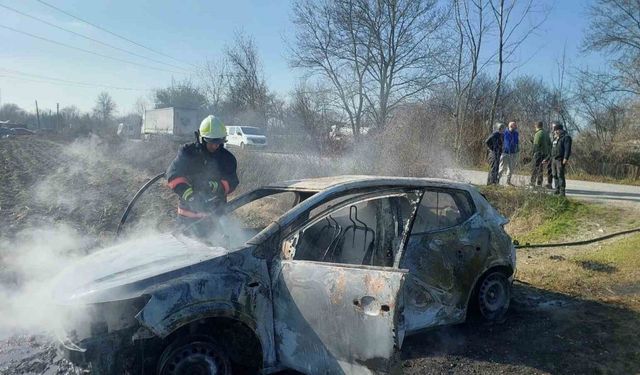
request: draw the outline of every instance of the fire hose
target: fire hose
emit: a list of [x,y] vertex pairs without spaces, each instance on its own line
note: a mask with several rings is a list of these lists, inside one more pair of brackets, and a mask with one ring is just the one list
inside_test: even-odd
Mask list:
[[545,248],[552,247],[573,246],[577,246],[589,244],[609,239],[614,237],[633,233],[640,232],[640,228],[631,229],[617,232],[587,240],[560,243],[538,244],[534,244],[526,243],[522,245],[516,240],[513,242],[516,249],[533,248]]
[[129,203],[125,211],[122,216],[117,228],[116,234],[115,238],[117,239],[121,232],[123,226],[126,221],[129,214],[136,202],[143,193],[153,184],[157,181],[165,176],[164,172],[156,176],[151,179],[140,188]]
[[[141,187],[136,193],[132,199],[127,206],[127,207],[122,216],[117,228],[115,238],[116,239],[118,238],[127,219],[130,213],[136,202],[140,197],[149,187],[162,178],[166,176],[164,172],[152,178]],[[197,221],[196,223],[207,218],[206,217]],[[189,226],[196,224],[194,223]]]

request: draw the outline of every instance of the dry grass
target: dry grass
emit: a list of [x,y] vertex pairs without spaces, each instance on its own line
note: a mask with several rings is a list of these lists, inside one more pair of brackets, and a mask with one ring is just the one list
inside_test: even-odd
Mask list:
[[570,248],[559,248],[537,253],[533,250],[521,253],[518,278],[531,284],[544,289],[567,294],[580,298],[621,304],[640,312],[640,233],[620,239],[608,241],[590,247]]

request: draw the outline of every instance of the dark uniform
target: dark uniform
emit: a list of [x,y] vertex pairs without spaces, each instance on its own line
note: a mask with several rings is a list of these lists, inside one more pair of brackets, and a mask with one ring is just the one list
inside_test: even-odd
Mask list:
[[554,137],[551,155],[552,168],[556,194],[565,195],[566,182],[565,175],[565,165],[562,160],[569,160],[571,153],[572,140],[565,130],[560,130],[558,136]]
[[[213,153],[208,151],[204,145],[195,142],[181,147],[177,155],[168,168],[166,174],[168,185],[180,198],[178,208],[178,223],[184,227],[186,231],[200,237],[205,237],[213,231],[215,212],[226,203],[226,196],[232,192],[238,186],[239,182],[237,175],[237,161],[233,154],[221,146]],[[191,197],[185,200],[185,193],[188,189],[192,189]]]
[[487,181],[487,185],[498,184],[499,180],[498,175],[499,169],[500,159],[503,149],[503,135],[499,131],[495,131],[493,134],[486,139],[485,143],[490,152],[489,157],[489,161],[490,167]]

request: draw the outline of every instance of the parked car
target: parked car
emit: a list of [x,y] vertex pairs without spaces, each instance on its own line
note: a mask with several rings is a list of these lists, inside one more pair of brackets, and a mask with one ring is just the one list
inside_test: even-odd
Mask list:
[[[398,351],[405,335],[430,327],[463,322],[472,309],[491,322],[502,319],[509,306],[511,282],[516,267],[515,250],[503,227],[507,222],[473,186],[444,180],[363,176],[342,176],[276,183],[232,199],[212,241],[219,246],[173,233],[124,243],[94,253],[60,275],[55,295],[65,318],[59,334],[66,356],[76,363],[91,362],[93,374],[129,372],[167,374],[231,374],[240,368],[245,374],[290,369],[309,374],[367,374],[391,372],[398,364]],[[242,229],[232,223],[241,222]]]
[[261,128],[246,126],[227,126],[227,144],[243,148],[265,148],[267,145],[267,139],[265,134]]
[[6,138],[10,137],[14,135],[14,133],[11,129],[7,128],[1,128],[0,126],[0,138]]
[[21,128],[17,127],[19,128],[11,128],[13,135],[34,135],[37,133],[34,131],[30,130],[26,128]]

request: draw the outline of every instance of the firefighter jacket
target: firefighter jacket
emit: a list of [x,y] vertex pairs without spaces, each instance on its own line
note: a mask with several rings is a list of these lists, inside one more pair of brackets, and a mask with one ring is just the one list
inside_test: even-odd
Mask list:
[[194,142],[181,147],[177,155],[167,169],[166,174],[168,185],[180,198],[178,210],[178,215],[195,218],[202,217],[206,214],[201,201],[186,201],[183,196],[190,187],[196,196],[203,197],[217,198],[226,203],[226,196],[232,192],[238,186],[239,182],[237,175],[237,161],[233,154],[222,146],[212,153],[208,151],[205,146]]

